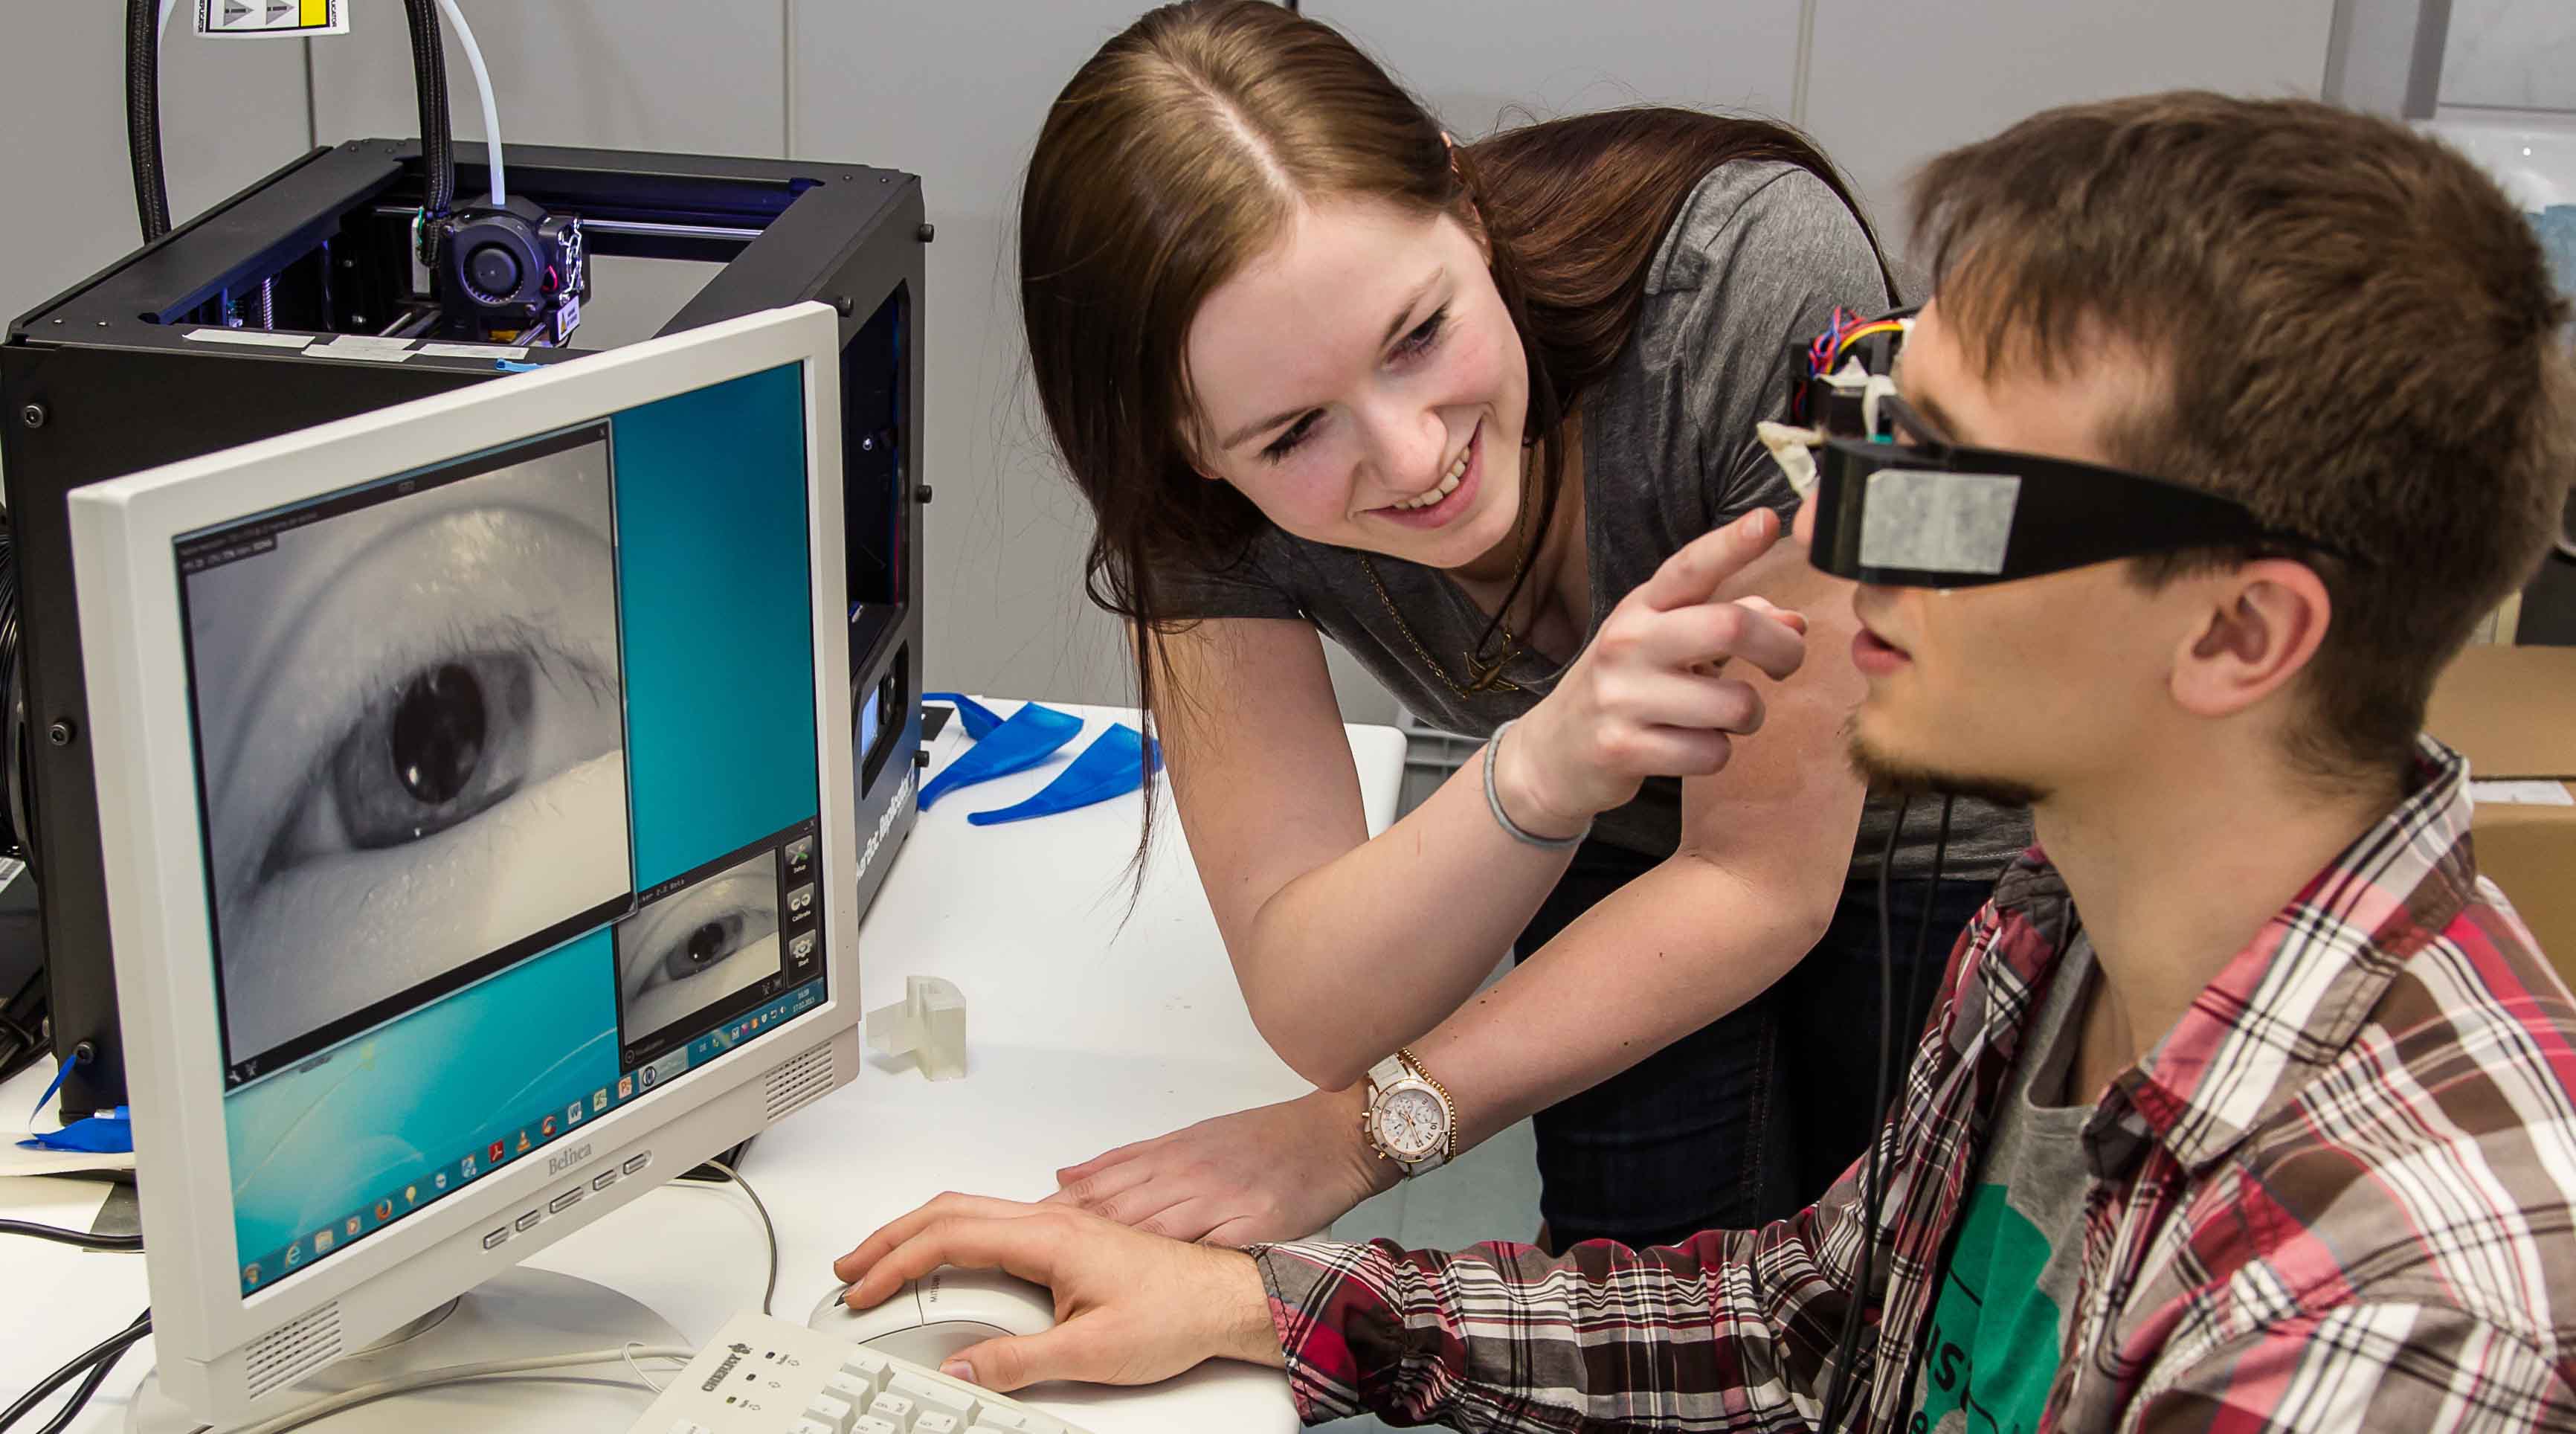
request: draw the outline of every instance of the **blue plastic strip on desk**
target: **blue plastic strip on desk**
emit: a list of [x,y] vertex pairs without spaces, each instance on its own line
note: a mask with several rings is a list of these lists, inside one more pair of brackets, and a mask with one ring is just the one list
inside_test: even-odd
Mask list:
[[110,1115],[94,1116],[77,1121],[57,1131],[37,1134],[16,1143],[20,1148],[100,1154],[129,1153],[134,1149],[129,1108],[120,1106]]
[[917,803],[925,811],[949,791],[1023,771],[1042,762],[1078,734],[1084,724],[1082,718],[1025,701],[1017,711],[924,784]]
[[[57,1131],[35,1134],[16,1143],[20,1148],[93,1153],[130,1153],[133,1148],[129,1106],[119,1106],[107,1115],[90,1117],[70,1124]],[[62,1086],[72,1068],[72,1062],[63,1062],[53,1081],[39,1097],[31,1113],[30,1125]]]
[[969,814],[969,824],[984,826],[1013,822],[1073,810],[1134,792],[1142,785],[1147,760],[1158,770],[1161,762],[1158,744],[1150,744],[1135,728],[1119,722],[1108,729],[1039,793],[1010,807]]
[[1003,719],[970,697],[954,692],[924,692],[924,701],[942,700],[951,703],[960,716],[970,739],[980,741],[1001,725]]

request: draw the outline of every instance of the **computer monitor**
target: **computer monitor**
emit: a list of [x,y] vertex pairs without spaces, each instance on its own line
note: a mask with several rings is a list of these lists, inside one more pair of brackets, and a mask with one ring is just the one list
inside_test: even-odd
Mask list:
[[[676,335],[77,490],[70,508],[120,1003],[128,1024],[137,1164],[162,1394],[195,1420],[222,1425],[288,1406],[308,1377],[692,1166],[852,1078],[857,1068],[856,842],[835,312],[812,303]],[[592,1318],[521,1311],[527,1348]]]

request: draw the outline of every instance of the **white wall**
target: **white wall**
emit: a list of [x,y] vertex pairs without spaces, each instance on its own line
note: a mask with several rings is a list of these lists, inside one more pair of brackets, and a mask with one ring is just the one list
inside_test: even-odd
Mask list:
[[[928,519],[930,685],[1079,700],[1119,700],[1128,688],[1117,630],[1079,596],[1084,510],[1053,466],[1028,389],[1018,335],[1009,235],[1022,171],[1044,107],[1083,58],[1143,9],[1143,0],[833,0],[462,0],[495,73],[506,136],[516,141],[859,161],[918,172],[939,237],[928,253],[926,475],[939,492]],[[1344,27],[1423,95],[1456,133],[1478,135],[1511,118],[1641,101],[1691,103],[1802,120],[1852,176],[1882,225],[1899,214],[1902,176],[1923,158],[2056,102],[2185,84],[2264,94],[2320,92],[2334,0],[1905,0],[1609,0],[1308,0],[1307,11]],[[0,117],[18,141],[0,152],[0,190],[17,201],[0,238],[0,309],[17,314],[131,247],[136,236],[122,142],[121,6],[110,0],[8,0],[0,29]],[[169,42],[164,116],[175,209],[182,217],[287,161],[313,141],[415,132],[404,25],[394,0],[353,0],[355,34],[310,42]],[[635,263],[605,266],[584,336],[602,344],[650,333],[707,275]],[[2565,0],[2456,0],[2453,56],[2480,13],[2525,13],[2518,53],[2554,32],[2573,45]],[[1393,713],[1385,694],[1337,659],[1348,713],[1376,721]],[[482,134],[468,69],[451,41],[449,70],[459,137]],[[2545,80],[2576,71],[2533,62]]]
[[[49,3],[7,0],[0,24],[0,193],[6,196],[6,223],[0,223],[0,321],[12,320],[99,270],[141,243],[126,142],[123,75],[125,5],[108,0]],[[173,224],[184,222],[309,149],[304,41],[202,42],[186,36],[184,18],[174,21],[164,46],[163,147]]]
[[2323,81],[2333,0],[2155,0],[2151,5],[2059,0],[1909,0],[1901,5],[1819,0],[1805,92],[1805,126],[1853,180],[1888,246],[1902,251],[1907,179],[1914,166],[1947,148],[1991,135],[2023,117],[2056,105],[2170,88],[2195,87],[2255,95],[2318,97]]
[[2443,106],[2553,111],[2576,115],[2576,4],[2566,0],[2454,0],[2441,77],[2440,99]]

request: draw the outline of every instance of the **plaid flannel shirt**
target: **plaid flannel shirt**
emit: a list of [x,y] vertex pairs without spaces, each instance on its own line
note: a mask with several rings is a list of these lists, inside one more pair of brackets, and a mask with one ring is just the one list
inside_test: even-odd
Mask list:
[[[2576,1004],[2497,889],[2475,877],[2464,761],[2426,738],[2408,797],[2314,880],[2227,965],[2156,1048],[2105,1091],[2083,1136],[2089,1171],[2081,1282],[2043,1430],[2576,1429]],[[1310,1423],[1369,1410],[1391,1421],[1507,1431],[1808,1428],[1819,1418],[1847,1303],[1865,1300],[1856,1427],[1892,1431],[1911,1415],[1921,1335],[2011,1067],[2075,921],[2065,883],[2036,850],[2010,869],[1954,950],[1941,997],[1881,1140],[1894,1155],[1872,1287],[1855,1292],[1864,1221],[1856,1164],[1817,1204],[1782,1222],[1642,1251],[1596,1241],[1555,1259],[1527,1246],[1488,1244],[1454,1254],[1305,1242],[1256,1249],[1300,1412]]]

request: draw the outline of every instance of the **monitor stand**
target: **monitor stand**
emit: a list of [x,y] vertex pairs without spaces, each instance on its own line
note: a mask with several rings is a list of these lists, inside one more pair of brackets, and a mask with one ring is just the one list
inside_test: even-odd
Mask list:
[[[621,1347],[686,1347],[691,1343],[646,1305],[597,1283],[547,1271],[516,1267],[499,1275],[362,1352],[337,1362],[295,1387],[299,1398],[246,1423],[259,1424],[307,1402],[381,1380],[466,1364]],[[614,1355],[607,1363],[459,1382],[377,1399],[301,1427],[327,1434],[382,1434],[433,1429],[509,1434],[513,1431],[622,1430],[639,1418],[654,1397]],[[185,1434],[206,1426],[163,1395],[156,1372],[146,1378],[127,1409],[130,1434]],[[666,1383],[679,1367],[667,1359],[642,1364],[657,1383]]]

